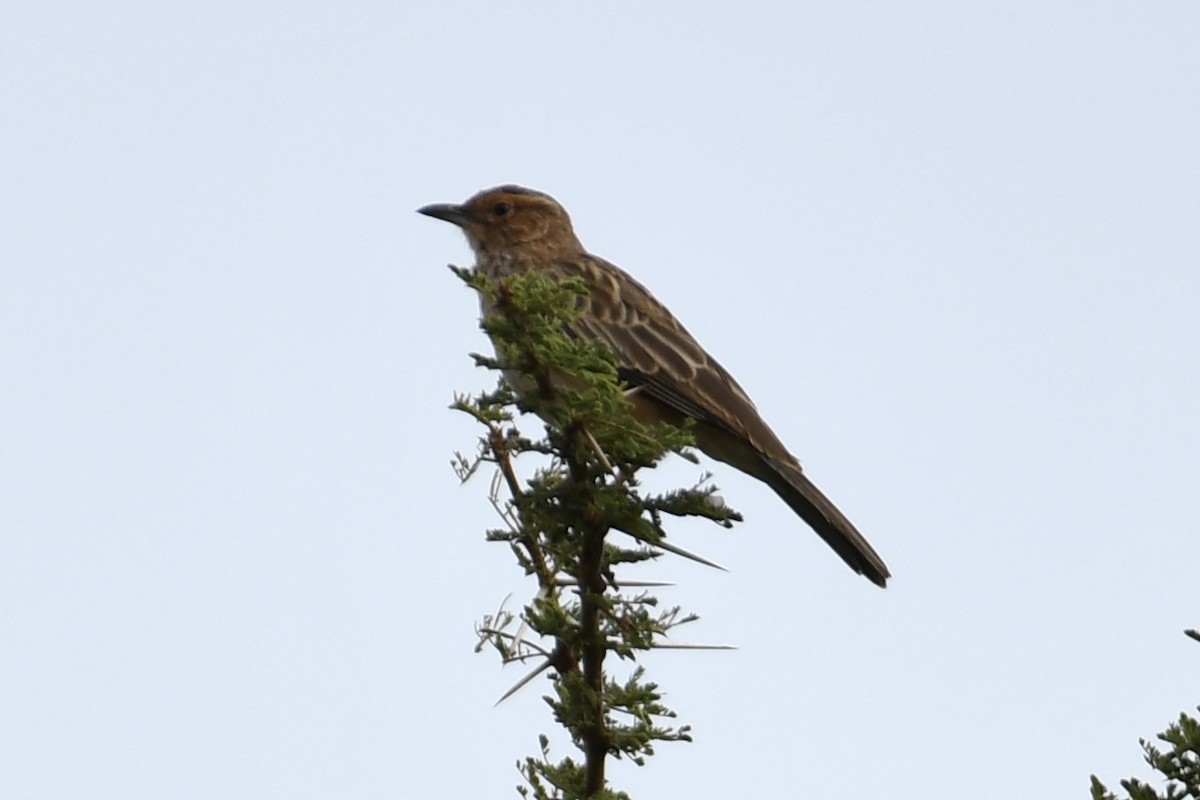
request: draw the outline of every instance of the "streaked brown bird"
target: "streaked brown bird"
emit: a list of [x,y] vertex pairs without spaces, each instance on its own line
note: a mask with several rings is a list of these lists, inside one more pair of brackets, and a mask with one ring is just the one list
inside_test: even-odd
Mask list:
[[696,443],[703,452],[766,483],[856,571],[883,588],[890,574],[884,562],[857,529],[805,475],[800,464],[763,420],[747,393],[644,286],[615,265],[587,252],[575,235],[568,213],[549,195],[509,184],[480,192],[461,204],[434,204],[417,209],[421,213],[460,226],[476,256],[476,268],[493,280],[533,270],[559,279],[581,278],[589,290],[571,334],[599,339],[613,351],[621,378],[629,387],[637,416],[644,422],[693,420]]

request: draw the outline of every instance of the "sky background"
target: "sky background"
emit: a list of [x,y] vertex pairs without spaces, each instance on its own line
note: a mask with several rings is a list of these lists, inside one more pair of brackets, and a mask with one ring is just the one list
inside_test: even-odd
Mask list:
[[[474,298],[444,267],[471,261],[460,233],[413,210],[509,181],[551,192],[572,212],[582,242],[645,282],[748,389],[775,430],[887,560],[895,579],[885,592],[850,572],[765,486],[712,463],[723,497],[747,516],[733,532],[698,523],[671,528],[679,542],[728,566],[728,574],[665,561],[642,572],[678,584],[662,596],[702,615],[688,639],[738,645],[733,653],[659,653],[645,661],[696,742],[662,746],[646,768],[613,764],[612,783],[636,797],[1086,797],[1088,776],[1145,775],[1137,743],[1200,702],[1200,647],[1180,632],[1200,624],[1200,321],[1200,3],[1187,2],[239,3],[200,3],[10,3],[0,17],[0,796],[7,798],[515,797],[515,765],[552,726],[541,680],[495,709],[492,704],[524,671],[473,653],[473,625],[511,594],[516,605],[533,593],[504,546],[485,544],[487,480],[460,486],[448,466],[453,451],[472,449],[478,429],[446,408],[455,393],[491,385],[466,354],[485,349]],[[703,468],[675,460],[649,480],[660,488],[692,483]]]

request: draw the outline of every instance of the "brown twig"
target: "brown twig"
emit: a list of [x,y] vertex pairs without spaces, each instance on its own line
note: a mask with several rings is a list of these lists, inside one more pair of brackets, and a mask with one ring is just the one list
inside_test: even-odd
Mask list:
[[[488,443],[514,502],[520,504],[523,493],[512,462],[506,439],[498,426],[489,423],[489,432]],[[549,589],[555,587],[555,574],[547,566],[544,555],[535,538],[521,533],[519,541],[525,549],[538,577],[539,585]]]

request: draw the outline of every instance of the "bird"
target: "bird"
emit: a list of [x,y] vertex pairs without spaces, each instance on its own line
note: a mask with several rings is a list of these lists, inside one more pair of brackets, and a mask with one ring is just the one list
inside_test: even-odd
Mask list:
[[[540,191],[510,184],[482,190],[461,204],[441,203],[419,207],[418,213],[453,224],[462,230],[476,258],[475,269],[493,281],[533,271],[558,280],[581,278],[587,289],[568,334],[599,340],[612,351],[620,378],[628,387],[636,418],[644,422],[664,421],[679,424],[690,418],[696,445],[702,452],[765,483],[851,567],[875,584],[884,588],[891,573],[880,556],[851,522],[809,479],[798,461],[767,424],[744,389],[649,290],[621,268],[587,251],[576,235],[568,212],[553,197]],[[493,311],[484,299],[484,316]]]

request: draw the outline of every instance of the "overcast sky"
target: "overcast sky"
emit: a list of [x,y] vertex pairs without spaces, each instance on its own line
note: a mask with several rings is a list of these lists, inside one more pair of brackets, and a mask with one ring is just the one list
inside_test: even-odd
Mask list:
[[[446,408],[455,393],[491,385],[466,355],[485,348],[474,298],[444,267],[471,259],[460,233],[413,210],[511,181],[553,193],[571,212],[582,241],[647,284],[750,391],[767,420],[887,560],[895,579],[884,592],[855,575],[764,486],[711,463],[724,498],[747,516],[733,532],[695,523],[671,529],[680,542],[727,565],[728,574],[665,562],[642,573],[678,583],[663,598],[702,614],[688,638],[737,645],[735,653],[658,653],[645,661],[697,741],[662,747],[646,768],[613,764],[612,783],[636,797],[1086,797],[1089,772],[1109,780],[1144,772],[1136,743],[1199,702],[1200,647],[1180,631],[1200,624],[1200,321],[1200,6],[1196,2],[780,3],[209,3],[27,3],[0,13],[0,794],[5,798],[515,797],[515,765],[552,726],[540,680],[496,709],[492,704],[523,672],[472,652],[474,622],[533,593],[504,546],[485,543],[487,476],[461,488],[448,466],[453,451],[472,449],[477,428]],[[663,488],[693,482],[703,468],[675,460],[649,481]]]

